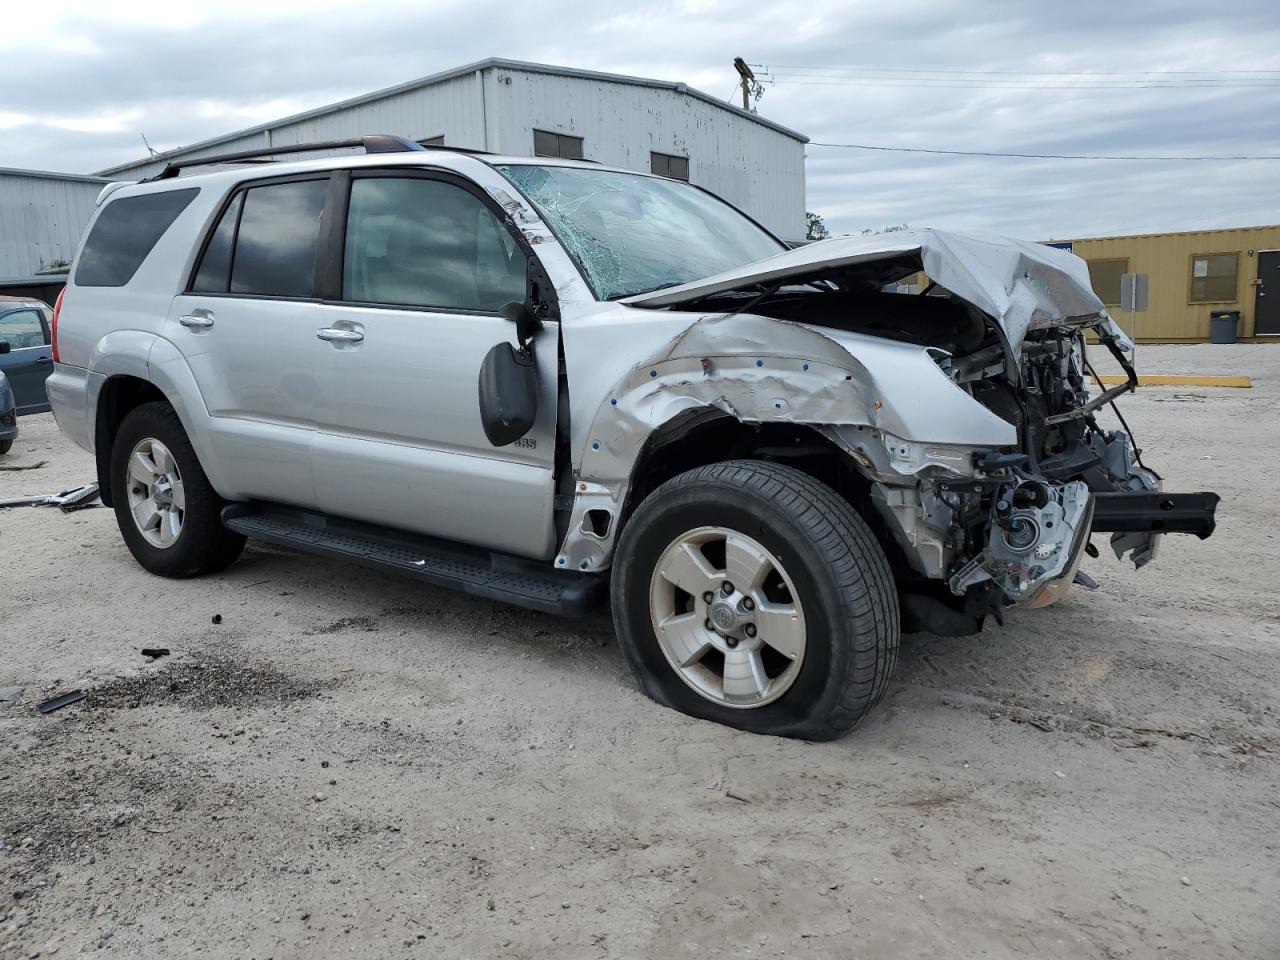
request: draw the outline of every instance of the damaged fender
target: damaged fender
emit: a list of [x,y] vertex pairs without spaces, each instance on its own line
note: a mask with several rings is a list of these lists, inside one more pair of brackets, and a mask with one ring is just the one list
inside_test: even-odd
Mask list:
[[[630,369],[602,398],[585,431],[574,430],[575,489],[572,516],[555,564],[568,569],[594,571],[608,567],[619,518],[642,447],[652,434],[688,411],[699,408],[719,410],[743,423],[795,423],[820,427],[852,454],[862,447],[862,457],[908,477],[926,465],[969,467],[955,446],[1000,446],[1017,442],[1014,428],[969,397],[945,376],[924,347],[747,314],[711,315],[683,314],[687,324],[647,361]],[[650,329],[642,314],[633,329],[642,337]],[[608,523],[591,523],[588,511],[608,514]],[[616,350],[619,330],[611,327]],[[925,448],[937,445],[932,460]]]

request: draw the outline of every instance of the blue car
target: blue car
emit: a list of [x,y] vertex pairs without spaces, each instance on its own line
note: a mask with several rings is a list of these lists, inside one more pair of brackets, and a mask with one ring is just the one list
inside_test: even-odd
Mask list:
[[13,392],[4,373],[0,370],[0,455],[7,454],[18,434],[16,407]]
[[[0,370],[6,377],[18,416],[47,411],[51,408],[45,390],[45,380],[53,370],[51,339],[52,310],[46,303],[30,298],[0,297]],[[6,437],[5,413],[0,407],[0,438]]]

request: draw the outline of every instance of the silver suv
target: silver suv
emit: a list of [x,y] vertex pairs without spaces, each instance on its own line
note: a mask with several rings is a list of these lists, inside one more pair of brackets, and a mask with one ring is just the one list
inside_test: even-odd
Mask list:
[[[106,187],[55,315],[50,401],[62,431],[95,454],[102,491],[137,562],[160,576],[189,578],[233,563],[248,536],[351,560],[537,610],[581,615],[609,599],[620,642],[646,694],[681,711],[753,731],[826,740],[852,729],[887,689],[902,629],[968,635],[1011,605],[1044,606],[1072,585],[1093,532],[1110,532],[1114,552],[1147,563],[1162,532],[1212,532],[1215,494],[1165,494],[1126,430],[1104,430],[1094,413],[1136,383],[1123,336],[1091,290],[1083,261],[1045,246],[924,231],[787,246],[741,212],[694,185],[588,163],[472,154],[383,137],[364,140],[365,154],[234,166],[252,155],[214,158],[233,169],[185,177],[174,167],[147,182]],[[1128,382],[1090,396],[1086,330],[1128,371]]]

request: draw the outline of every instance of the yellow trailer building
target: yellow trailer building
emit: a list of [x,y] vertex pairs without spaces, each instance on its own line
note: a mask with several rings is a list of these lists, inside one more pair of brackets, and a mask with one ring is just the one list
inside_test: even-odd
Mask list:
[[[1093,288],[1122,327],[1142,341],[1209,341],[1211,311],[1238,310],[1240,314],[1238,333],[1240,338],[1280,337],[1280,225],[1229,229],[1051,241],[1054,246],[1066,248],[1088,262]],[[1149,311],[1131,315],[1120,311],[1120,276],[1126,272],[1149,274]]]

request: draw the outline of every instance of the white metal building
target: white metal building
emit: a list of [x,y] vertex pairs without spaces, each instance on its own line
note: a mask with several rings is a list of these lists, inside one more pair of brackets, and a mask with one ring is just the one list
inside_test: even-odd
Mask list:
[[787,240],[805,236],[804,135],[683,84],[498,59],[490,59],[420,79],[100,172],[111,179],[137,179],[158,173],[169,160],[381,133],[405,136],[423,142],[483,150],[506,155],[578,156],[608,165],[687,179],[731,201]]
[[70,261],[75,254],[82,232],[92,213],[97,195],[109,180],[103,178],[50,172],[0,168],[0,280],[31,277],[37,273]]

